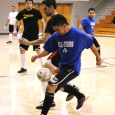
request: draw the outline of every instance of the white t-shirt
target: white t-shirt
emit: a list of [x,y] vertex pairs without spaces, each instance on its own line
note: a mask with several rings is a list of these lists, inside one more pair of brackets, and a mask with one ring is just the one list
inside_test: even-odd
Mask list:
[[14,25],[16,20],[16,17],[18,13],[17,11],[13,12],[10,12],[8,18],[9,20],[10,18],[10,20],[9,24]]

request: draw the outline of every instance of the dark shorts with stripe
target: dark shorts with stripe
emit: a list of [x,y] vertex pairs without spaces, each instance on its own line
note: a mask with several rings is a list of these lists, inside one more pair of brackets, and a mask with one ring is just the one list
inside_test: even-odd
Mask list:
[[[19,48],[21,48],[25,50],[28,50],[29,46],[22,44],[20,44]],[[22,36],[23,37],[29,40],[30,41],[37,40],[38,39],[38,35],[37,34],[34,38],[30,38]],[[33,45],[33,51],[37,50],[36,49],[40,50],[40,45]]]
[[95,46],[96,47],[100,47],[100,46],[97,40],[93,37],[91,38],[93,38],[93,42]]
[[61,60],[61,57],[58,50],[56,51],[49,56],[47,60],[51,60],[52,64],[57,67],[59,67],[59,64]]
[[[25,50],[28,50],[29,46],[22,44],[20,44],[19,48],[21,48]],[[33,51],[37,50],[36,49],[40,50],[40,45],[36,45],[34,46],[33,47]]]
[[[9,23],[9,32],[13,33],[14,29],[14,25],[10,25]],[[17,33],[19,30],[18,25],[17,27]]]
[[73,67],[66,65],[62,65],[64,66],[61,66],[59,71],[57,75],[53,76],[48,83],[48,84],[53,85],[57,85],[56,91],[54,92],[56,92],[62,87],[68,83],[70,81],[78,76],[77,72],[73,69]]

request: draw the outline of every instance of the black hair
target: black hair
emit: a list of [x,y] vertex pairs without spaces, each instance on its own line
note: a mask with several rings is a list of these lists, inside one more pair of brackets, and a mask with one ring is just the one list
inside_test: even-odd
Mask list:
[[63,26],[64,24],[68,25],[67,19],[62,15],[58,14],[57,14],[53,16],[52,19],[52,26],[57,26],[55,25],[59,26]]
[[15,6],[11,6],[14,7],[15,9]]
[[33,5],[33,0],[25,0],[26,4],[28,2],[26,1],[31,1]]
[[52,5],[54,8],[55,10],[57,8],[56,1],[54,0],[43,0],[42,3],[43,4],[44,4],[48,7],[50,7]]
[[89,8],[88,10],[88,14],[91,10],[95,12],[95,8]]

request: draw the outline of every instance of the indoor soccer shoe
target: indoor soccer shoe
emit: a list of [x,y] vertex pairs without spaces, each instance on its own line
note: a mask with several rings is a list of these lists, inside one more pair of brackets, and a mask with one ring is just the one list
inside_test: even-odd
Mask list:
[[80,109],[83,105],[83,104],[85,101],[86,100],[87,100],[89,96],[88,95],[84,95],[81,99],[78,99],[78,104],[76,108],[76,109]]
[[[74,96],[73,94],[69,93],[66,98],[66,101],[70,101]],[[74,85],[73,86],[78,92],[79,90],[79,88]]]
[[[44,101],[40,102],[41,104],[40,105],[35,108],[37,109],[42,109],[43,107],[43,105]],[[56,106],[55,102],[53,102],[50,108],[52,108]]]
[[5,42],[9,44],[10,43],[12,43],[12,41],[7,41],[9,42]]
[[21,68],[18,72],[18,73],[22,73],[27,71],[27,69]]

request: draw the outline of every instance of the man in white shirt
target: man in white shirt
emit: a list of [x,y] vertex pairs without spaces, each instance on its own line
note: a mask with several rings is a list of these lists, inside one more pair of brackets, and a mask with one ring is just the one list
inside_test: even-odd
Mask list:
[[[9,41],[5,43],[12,43],[12,38],[14,29],[14,25],[16,20],[16,17],[18,13],[19,12],[15,11],[15,6],[12,6],[11,11],[9,14],[8,19],[6,23],[6,28],[9,23]],[[18,33],[18,29],[17,27],[17,31]]]

